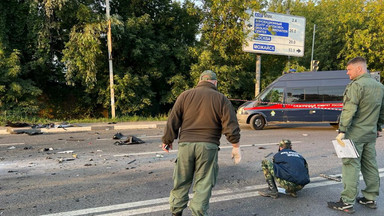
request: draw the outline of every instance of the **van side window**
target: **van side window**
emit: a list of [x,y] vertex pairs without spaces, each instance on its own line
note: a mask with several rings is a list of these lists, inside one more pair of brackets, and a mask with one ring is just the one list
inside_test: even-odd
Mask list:
[[311,102],[322,101],[322,97],[319,96],[317,87],[302,87],[300,88],[287,88],[287,94],[286,103],[294,103],[307,102]]
[[283,103],[284,88],[273,88],[263,93],[260,98],[260,102],[262,102],[258,105],[266,105],[269,103]]
[[320,94],[323,98],[323,101],[326,102],[333,102],[337,101],[338,102],[343,101],[343,95],[345,88],[345,86],[334,86],[330,87],[319,87],[319,96]]

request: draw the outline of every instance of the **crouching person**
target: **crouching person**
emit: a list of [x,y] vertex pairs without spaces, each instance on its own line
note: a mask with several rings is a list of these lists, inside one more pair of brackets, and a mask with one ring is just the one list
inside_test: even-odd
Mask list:
[[261,196],[276,198],[278,197],[278,190],[276,185],[276,181],[283,189],[284,187],[286,194],[296,198],[297,196],[297,191],[301,190],[304,186],[310,182],[308,169],[308,165],[306,161],[302,156],[292,149],[291,140],[282,140],[279,144],[279,152],[274,155],[272,162],[266,159],[262,161],[262,168],[266,181],[268,184],[268,189],[264,191],[258,191]]

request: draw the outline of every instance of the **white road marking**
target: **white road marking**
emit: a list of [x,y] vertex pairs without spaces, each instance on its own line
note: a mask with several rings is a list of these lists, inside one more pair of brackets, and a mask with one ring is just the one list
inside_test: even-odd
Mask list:
[[[107,206],[92,208],[71,211],[44,215],[42,216],[75,216],[99,213],[98,215],[110,216],[133,215],[140,215],[142,214],[160,211],[164,211],[169,209],[168,197],[161,198],[141,201]],[[258,185],[232,189],[228,189],[213,191],[212,198],[210,199],[210,203],[213,203],[225,201],[242,199],[252,197],[256,197],[260,196],[257,192],[257,190],[268,187],[264,184],[262,185]],[[305,186],[305,189],[339,184],[343,183],[335,181],[329,180],[322,177],[315,177],[311,179],[311,183]],[[379,169],[379,174],[381,178],[384,177],[384,168]],[[360,176],[360,180],[363,180],[362,176]],[[191,198],[192,194],[189,195]],[[134,208],[136,209],[129,209]]]
[[[160,151],[152,152],[144,152],[134,153],[124,154],[112,155],[115,157],[123,157],[132,156],[147,155],[151,155],[155,154],[155,155],[159,153],[167,153],[162,150],[158,150]],[[262,146],[275,145],[277,146],[279,144],[275,143],[260,143],[262,144],[257,144],[241,145],[241,148],[249,147]],[[225,149],[232,148],[232,146],[220,146],[220,149]],[[170,150],[169,153],[176,153],[179,151],[177,150]],[[301,141],[294,141],[296,142],[291,142],[294,143],[301,143]]]
[[9,143],[7,144],[0,144],[0,146],[4,146],[15,145],[23,145],[26,143]]

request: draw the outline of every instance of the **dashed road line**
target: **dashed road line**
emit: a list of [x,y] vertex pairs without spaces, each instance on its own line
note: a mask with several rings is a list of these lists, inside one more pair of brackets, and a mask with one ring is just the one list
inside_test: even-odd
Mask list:
[[[134,153],[124,154],[112,155],[115,157],[121,157],[134,156],[147,155],[151,155],[160,153],[164,153],[164,151],[160,150],[159,151],[151,152],[144,152]],[[257,144],[241,145],[241,148],[250,147],[261,146],[278,145],[278,144],[274,142],[275,143],[265,143]],[[225,149],[232,148],[232,146],[220,146],[220,149]],[[176,153],[179,151],[177,150],[170,150],[169,153]],[[295,142],[290,142],[294,144],[301,143],[301,141],[293,141]]]
[[[71,211],[51,214],[43,215],[44,216],[75,216],[91,214],[96,214],[105,216],[138,215],[155,212],[169,210],[168,197],[161,198],[127,203],[107,206],[92,208]],[[225,201],[242,199],[247,198],[260,196],[257,192],[257,190],[268,187],[264,183],[263,185],[259,185],[243,187],[238,189],[226,189],[222,190],[214,191],[211,199],[210,198],[210,203],[222,202]],[[327,180],[322,177],[315,177],[311,179],[311,183],[305,186],[305,189],[334,185],[339,184],[343,184],[340,182]],[[384,177],[384,168],[380,168],[379,171],[380,178]],[[363,180],[362,176],[360,176],[360,180]],[[190,193],[190,197],[192,196]]]

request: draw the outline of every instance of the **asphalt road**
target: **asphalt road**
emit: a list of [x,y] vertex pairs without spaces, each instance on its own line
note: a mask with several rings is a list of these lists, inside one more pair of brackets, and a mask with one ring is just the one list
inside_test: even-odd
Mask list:
[[[15,135],[0,135],[0,215],[154,215],[169,215],[168,195],[172,187],[172,179],[173,167],[177,152],[177,144],[171,153],[162,152],[160,146],[163,127],[153,129],[105,130],[65,133],[53,133],[31,136],[25,134]],[[261,131],[255,131],[243,126],[241,139],[243,159],[239,165],[234,165],[230,158],[231,146],[223,136],[219,156],[219,173],[218,180],[213,192],[209,213],[216,216],[256,216],[286,215],[290,216],[345,215],[345,213],[330,210],[326,205],[326,201],[338,201],[342,187],[341,183],[320,177],[320,174],[341,175],[341,161],[335,154],[331,141],[336,135],[335,129],[325,124],[316,125],[281,125],[271,126]],[[306,158],[310,168],[311,183],[298,193],[299,197],[294,198],[283,195],[276,199],[260,197],[257,191],[266,187],[260,164],[266,155],[277,152],[277,144],[282,138],[291,139],[294,148]],[[126,145],[114,145],[113,135],[118,132],[127,135],[133,135],[146,142],[142,144]],[[378,200],[379,209],[372,210],[356,204],[356,215],[384,215],[383,200],[381,195]],[[381,176],[384,176],[384,149],[383,144],[384,138],[380,137],[377,142],[377,157]],[[186,208],[184,215],[191,216],[190,211]],[[364,187],[363,180],[359,186]],[[383,194],[383,188],[379,191]]]

